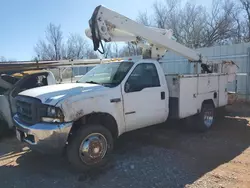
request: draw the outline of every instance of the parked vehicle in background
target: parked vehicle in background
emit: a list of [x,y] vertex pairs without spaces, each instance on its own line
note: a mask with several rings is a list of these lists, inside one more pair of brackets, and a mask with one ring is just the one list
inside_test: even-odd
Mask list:
[[28,89],[49,85],[56,84],[56,81],[52,72],[44,70],[35,70],[31,71],[25,71],[20,73],[16,73],[11,75],[3,74],[0,77],[0,102],[1,106],[0,111],[0,136],[5,130],[13,128],[14,124],[13,123],[12,117],[16,112],[16,100],[15,98],[18,94],[19,93]]
[[32,61],[28,62],[16,62],[0,64],[0,102],[1,106],[0,111],[0,136],[5,132],[3,131],[13,128],[13,123],[12,116],[16,113],[16,109],[15,98],[17,94],[28,89],[49,85],[68,83],[76,82],[79,78],[77,77],[73,77],[72,71],[73,67],[77,67],[86,66],[90,67],[94,66],[99,63],[108,61],[108,59],[92,59],[88,60],[82,59],[75,59],[73,60],[47,61],[35,62]]

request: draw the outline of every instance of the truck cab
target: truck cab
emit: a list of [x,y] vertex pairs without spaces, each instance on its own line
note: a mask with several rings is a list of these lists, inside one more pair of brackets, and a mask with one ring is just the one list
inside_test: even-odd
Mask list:
[[[117,107],[120,105],[121,110],[120,115],[116,118],[122,123],[124,128],[120,129],[119,134],[128,131],[163,122],[168,118],[168,89],[163,70],[158,62],[154,60],[141,60],[136,62],[130,61],[113,62],[101,65],[89,72],[78,81],[78,83],[96,83],[111,88],[110,92],[108,102]],[[112,98],[112,93],[117,93],[116,97]],[[116,109],[110,113],[115,114]],[[99,109],[92,109],[95,111],[99,111]],[[106,106],[109,104],[103,104]]]
[[19,93],[28,89],[48,85],[55,84],[55,80],[54,75],[49,71],[42,70],[36,71],[26,71],[18,73],[10,74],[12,75],[2,74],[0,77],[0,103],[2,107],[0,110],[0,121],[1,119],[0,128],[0,135],[4,129],[11,128],[13,127],[13,122],[12,117],[16,112],[16,107],[15,98],[18,94]]

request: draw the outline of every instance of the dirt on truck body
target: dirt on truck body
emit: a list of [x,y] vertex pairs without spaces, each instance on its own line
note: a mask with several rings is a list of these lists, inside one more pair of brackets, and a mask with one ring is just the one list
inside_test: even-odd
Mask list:
[[250,105],[245,103],[237,103],[226,107],[226,116],[218,120],[210,132],[199,134],[183,129],[183,124],[167,126],[164,124],[146,128],[128,133],[119,138],[115,148],[113,159],[110,165],[97,171],[91,171],[88,173],[78,173],[72,170],[69,165],[66,169],[66,163],[64,159],[52,156],[44,156],[31,151],[25,145],[21,144],[12,136],[1,140],[0,145],[0,175],[1,187],[6,188],[15,187],[19,188],[32,187],[59,187],[63,188],[72,187],[110,187],[188,187],[200,188],[207,187],[241,187],[245,188],[250,187],[250,129],[249,125],[250,117]]

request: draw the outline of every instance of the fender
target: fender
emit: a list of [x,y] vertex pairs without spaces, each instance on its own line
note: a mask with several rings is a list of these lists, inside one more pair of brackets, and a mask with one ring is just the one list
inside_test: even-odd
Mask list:
[[[84,98],[84,96],[83,95],[79,95],[73,96],[61,101],[56,105],[61,108],[64,114],[64,120],[67,122],[74,122],[81,118],[81,117],[94,113],[105,113],[109,114],[114,117],[118,127],[118,135],[120,135],[126,131],[125,127],[125,123],[123,114],[123,108],[122,97],[120,91],[120,87],[115,87],[117,88],[111,88],[107,90],[100,95]],[[113,99],[117,99],[114,102]]]

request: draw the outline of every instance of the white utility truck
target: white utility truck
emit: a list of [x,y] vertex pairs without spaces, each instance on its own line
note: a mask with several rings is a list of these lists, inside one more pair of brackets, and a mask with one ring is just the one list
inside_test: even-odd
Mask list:
[[[102,40],[106,42],[121,41],[132,41],[142,46],[146,54],[143,59],[135,61],[131,60],[125,60],[99,64],[85,75],[76,83],[40,87],[24,91],[17,96],[17,113],[13,118],[16,125],[16,133],[19,140],[27,143],[32,149],[44,152],[57,152],[65,150],[70,163],[79,169],[86,170],[101,166],[106,163],[112,150],[115,139],[126,132],[164,122],[169,118],[181,119],[190,117],[195,120],[193,125],[200,131],[205,131],[213,125],[215,116],[215,108],[227,105],[227,82],[234,79],[235,66],[229,62],[210,62],[200,54],[176,42],[172,36],[172,31],[147,27],[102,6],[97,6],[89,22],[90,29],[86,30],[86,35],[93,40],[94,50],[98,50]],[[168,49],[182,55],[203,68],[203,74],[185,75],[165,75],[161,65],[161,59]],[[220,72],[215,73],[209,68],[209,64],[218,63]]]

